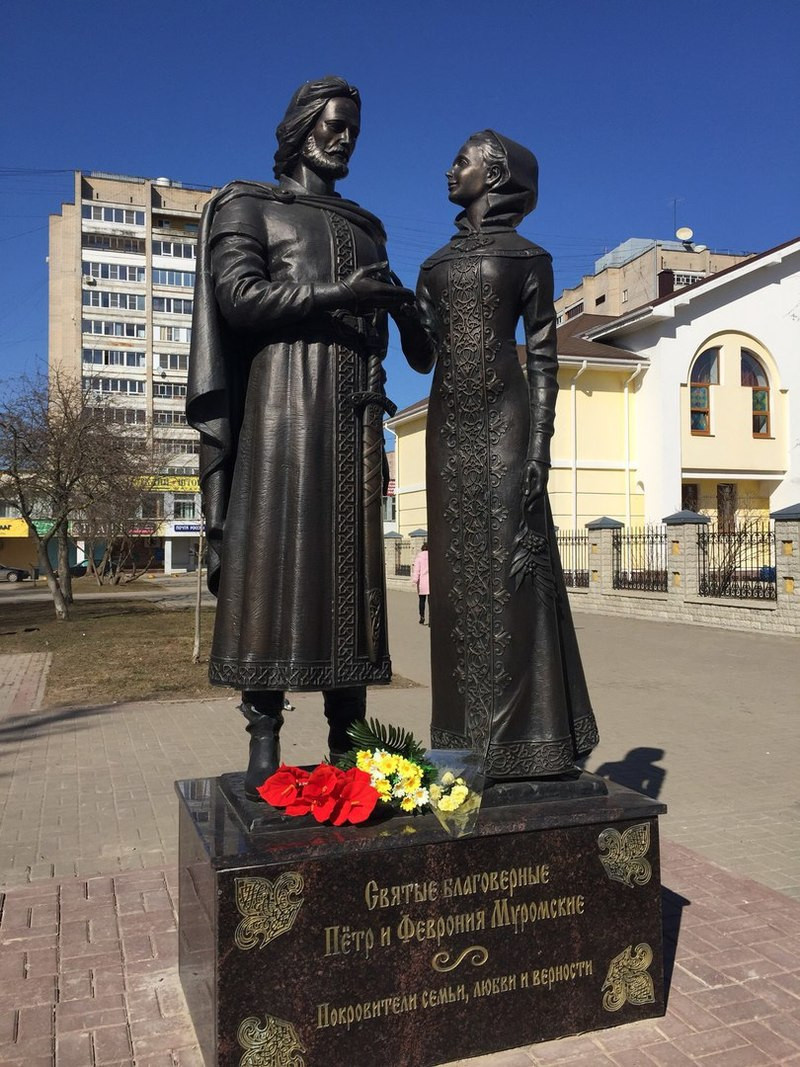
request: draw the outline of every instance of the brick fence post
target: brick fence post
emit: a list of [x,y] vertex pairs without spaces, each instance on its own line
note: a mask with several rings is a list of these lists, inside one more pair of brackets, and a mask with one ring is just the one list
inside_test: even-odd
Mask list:
[[624,528],[624,523],[604,516],[585,524],[589,537],[589,595],[601,596],[613,593],[613,574],[614,568],[613,535],[615,530]]
[[699,527],[709,523],[709,517],[688,510],[682,510],[661,519],[667,528],[667,552],[668,594],[681,603],[688,597],[696,597],[699,592]]
[[785,621],[793,624],[796,629],[800,632],[800,503],[771,513],[770,517],[775,522],[777,600],[778,612]]

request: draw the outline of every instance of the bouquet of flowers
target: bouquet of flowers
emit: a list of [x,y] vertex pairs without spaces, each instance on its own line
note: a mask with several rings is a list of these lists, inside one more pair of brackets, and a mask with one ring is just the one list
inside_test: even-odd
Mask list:
[[431,809],[447,833],[457,838],[473,831],[481,803],[482,780],[476,758],[471,752],[435,751],[427,752],[411,733],[392,726],[385,727],[376,720],[358,720],[347,731],[355,746],[334,765],[325,762],[312,769],[283,765],[257,789],[263,800],[291,816],[310,815],[319,823],[329,822],[336,826],[364,823],[376,809],[415,815]]
[[437,770],[437,780],[430,786],[429,793],[431,809],[443,828],[454,838],[469,835],[475,827],[482,800],[483,778],[480,769],[480,762],[472,752],[456,750],[434,750],[428,753],[428,757]]
[[355,769],[367,774],[381,804],[391,807],[405,814],[418,813],[427,809],[430,799],[430,788],[437,775],[436,768],[427,760],[424,748],[411,733],[392,726],[385,727],[375,719],[357,721],[347,731],[356,746],[338,762],[340,767]]

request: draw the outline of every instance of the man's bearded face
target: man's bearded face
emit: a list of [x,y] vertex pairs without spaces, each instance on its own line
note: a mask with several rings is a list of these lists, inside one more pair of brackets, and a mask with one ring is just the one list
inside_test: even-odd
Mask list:
[[336,180],[345,177],[348,173],[348,166],[360,129],[359,111],[354,101],[348,98],[336,98],[329,101],[303,145],[302,157],[309,167],[324,178]]

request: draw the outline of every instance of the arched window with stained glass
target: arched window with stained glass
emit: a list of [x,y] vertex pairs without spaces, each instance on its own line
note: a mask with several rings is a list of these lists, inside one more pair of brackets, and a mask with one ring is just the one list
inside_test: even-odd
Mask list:
[[713,347],[705,350],[698,356],[693,365],[690,378],[690,416],[691,434],[696,435],[709,435],[711,431],[711,407],[710,386],[719,384],[719,347]]
[[741,348],[741,386],[752,390],[752,433],[754,437],[770,437],[770,407],[769,382],[762,364],[750,350]]

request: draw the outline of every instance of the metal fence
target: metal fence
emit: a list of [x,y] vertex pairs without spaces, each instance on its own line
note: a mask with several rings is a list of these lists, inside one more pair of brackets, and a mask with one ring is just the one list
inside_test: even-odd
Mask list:
[[723,531],[713,527],[701,527],[698,531],[699,596],[751,600],[777,600],[776,545],[774,529],[765,523],[743,522],[737,529]]
[[566,586],[570,588],[589,588],[589,536],[587,531],[563,530],[558,529],[557,534],[557,543]]
[[654,592],[668,592],[667,550],[668,544],[666,527],[654,526],[613,530],[613,561],[612,580],[613,588]]
[[386,578],[397,577],[409,578],[411,574],[413,559],[415,551],[410,539],[386,538],[385,543]]

